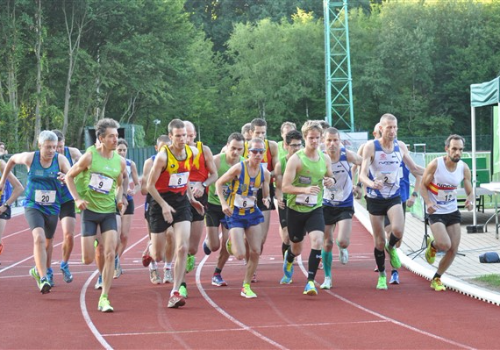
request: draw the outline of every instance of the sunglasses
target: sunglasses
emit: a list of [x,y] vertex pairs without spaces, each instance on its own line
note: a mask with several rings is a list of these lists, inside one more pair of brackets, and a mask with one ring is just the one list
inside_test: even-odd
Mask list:
[[263,154],[265,151],[265,149],[250,149],[249,151],[253,153],[254,154]]

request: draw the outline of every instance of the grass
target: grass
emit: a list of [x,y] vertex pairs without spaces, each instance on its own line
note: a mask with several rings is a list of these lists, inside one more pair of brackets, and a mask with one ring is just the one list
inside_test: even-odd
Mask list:
[[474,278],[475,281],[484,283],[485,284],[492,287],[500,287],[500,274],[488,274],[490,275],[485,275],[478,277]]

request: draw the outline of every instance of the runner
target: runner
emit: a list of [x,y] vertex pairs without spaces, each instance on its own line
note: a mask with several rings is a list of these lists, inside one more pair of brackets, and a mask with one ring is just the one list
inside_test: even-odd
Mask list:
[[[75,165],[71,169],[66,178],[67,185],[75,201],[76,207],[81,210],[82,230],[82,260],[87,265],[96,260],[99,271],[102,276],[102,290],[98,305],[98,310],[104,312],[114,312],[108,297],[113,278],[115,253],[118,242],[117,231],[116,208],[122,209],[123,201],[122,175],[126,170],[125,160],[116,151],[118,140],[118,133],[119,123],[112,119],[106,118],[98,121],[95,126],[96,136],[100,144],[99,149],[94,146],[90,147]],[[94,246],[98,229],[100,229],[102,239],[98,244],[103,248],[103,256],[96,255]],[[74,179],[80,174],[78,190]]]
[[284,260],[285,252],[290,248],[290,240],[288,231],[288,227],[286,215],[287,209],[287,195],[282,192],[282,184],[283,174],[286,168],[286,164],[292,155],[294,154],[302,148],[302,142],[303,138],[301,133],[294,128],[285,135],[284,146],[288,153],[281,157],[276,165],[274,172],[275,172],[276,184],[276,196],[279,220],[280,220],[280,234],[282,242],[282,254]]
[[191,206],[195,207],[202,216],[204,212],[204,206],[194,198],[189,187],[189,174],[193,165],[193,158],[197,156],[197,151],[186,144],[187,134],[184,122],[178,119],[173,119],[168,126],[169,136],[172,142],[171,146],[164,146],[157,155],[150,173],[147,184],[148,191],[153,197],[150,207],[150,218],[152,245],[151,249],[153,259],[157,262],[161,261],[164,251],[166,239],[166,230],[173,225],[177,258],[174,268],[174,283],[167,306],[172,309],[185,305],[185,296],[180,294],[180,288],[185,276],[192,216],[191,211]]
[[[73,282],[73,277],[69,269],[69,261],[74,245],[74,236],[76,221],[75,203],[67,187],[64,183],[59,183],[61,195],[61,210],[59,214],[59,218],[61,223],[63,233],[62,256],[60,265],[60,269],[63,275],[63,280],[67,283]],[[64,155],[69,160],[70,167],[79,160],[82,155],[81,153],[77,148],[65,146],[65,138],[62,132],[58,130],[52,130],[58,136],[57,152]],[[51,276],[53,272],[50,266],[48,270],[48,275]]]
[[451,265],[457,253],[460,242],[461,234],[460,226],[461,216],[457,204],[457,189],[462,181],[467,197],[465,206],[469,211],[473,209],[474,194],[471,182],[471,173],[468,165],[461,160],[465,142],[464,138],[455,134],[448,137],[445,142],[446,155],[435,159],[427,165],[423,178],[423,187],[421,191],[422,197],[426,203],[430,226],[434,238],[428,238],[425,256],[428,263],[433,264],[435,260],[436,252],[442,251],[446,253],[440,261],[436,272],[433,277],[430,287],[436,291],[445,291],[446,287],[441,283],[441,277]]
[[[11,173],[10,173],[6,181],[3,190],[0,186],[0,254],[2,253],[4,246],[2,242],[3,233],[5,229],[7,221],[11,219],[11,207],[15,202],[19,195],[23,193],[24,188],[17,178]],[[0,160],[0,178],[5,171],[6,164],[3,160]]]
[[[223,175],[219,179],[216,184],[217,193],[221,203],[222,210],[226,215],[226,220],[229,227],[230,246],[227,250],[239,260],[247,258],[246,271],[240,295],[246,298],[256,298],[257,296],[250,287],[251,282],[259,261],[262,244],[261,224],[264,220],[262,213],[258,207],[256,199],[258,190],[262,188],[263,196],[262,202],[266,207],[270,206],[269,188],[270,174],[261,163],[266,151],[264,141],[259,138],[254,138],[248,143],[249,149],[249,155],[247,160],[238,163],[233,166]],[[224,186],[230,181],[229,198],[225,199]]]
[[128,150],[128,143],[124,138],[118,139],[117,153],[125,159],[128,182],[124,184],[127,203],[125,207],[125,211],[121,214],[121,224],[120,235],[115,259],[114,278],[119,278],[123,271],[120,263],[120,259],[127,246],[132,220],[135,209],[134,199],[133,197],[140,188],[139,178],[135,162],[126,158]]
[[318,122],[308,121],[303,125],[301,130],[305,141],[305,148],[294,154],[287,163],[283,178],[282,191],[287,194],[287,212],[288,230],[291,243],[290,248],[286,251],[283,266],[284,275],[280,282],[282,284],[292,284],[293,268],[293,262],[295,257],[301,254],[304,236],[309,233],[311,249],[309,257],[307,282],[303,294],[313,296],[318,294],[314,282],[315,276],[320,262],[325,224],[322,205],[323,193],[323,184],[328,187],[332,187],[334,183],[331,169],[328,165],[331,161],[328,155],[322,153],[319,148],[321,144],[322,130],[321,126]]
[[[206,220],[207,237],[203,244],[204,252],[208,255],[220,249],[217,262],[212,279],[212,285],[217,286],[226,286],[227,284],[224,280],[221,275],[222,270],[229,257],[225,243],[228,239],[228,227],[219,197],[218,197],[215,184],[211,184],[209,188],[208,205],[206,216]],[[229,136],[224,152],[214,157],[214,163],[217,170],[217,177],[221,177],[234,165],[244,160],[242,156],[244,145],[244,139],[242,134],[238,133],[233,133]],[[227,198],[230,182],[223,185],[224,198]],[[221,226],[221,237],[219,237],[219,226]]]
[[[147,181],[156,156],[156,154],[146,160],[143,167],[143,174],[141,180],[141,194],[146,195],[145,206],[145,218],[148,229],[149,240],[145,251],[143,252],[142,261],[144,267],[149,267],[150,277],[151,284],[160,284],[162,281],[159,274],[157,263],[151,256],[150,250],[151,242],[151,234],[149,209],[152,197],[147,191]],[[172,264],[175,246],[173,240],[173,227],[168,227],[166,235],[165,255],[163,259],[164,263],[164,272],[163,283],[173,283]],[[172,144],[171,143],[168,135],[160,135],[157,139],[155,149],[158,152],[163,146]]]
[[339,259],[342,264],[347,264],[349,255],[347,249],[350,243],[350,239],[352,228],[352,218],[354,214],[353,199],[353,187],[351,170],[351,164],[361,165],[362,158],[355,153],[346,149],[342,144],[339,131],[335,128],[327,128],[324,137],[324,143],[327,153],[331,160],[331,168],[333,175],[334,185],[331,187],[325,187],[323,195],[323,211],[325,222],[325,228],[323,240],[322,258],[325,276],[324,283],[319,287],[322,289],[330,289],[332,286],[332,278],[331,274],[332,260],[333,236],[335,228],[338,224],[338,232],[336,243],[339,250]]
[[17,164],[22,164],[28,166],[28,177],[23,205],[25,209],[25,216],[33,235],[35,267],[30,270],[30,275],[34,278],[41,293],[45,294],[49,293],[53,284],[47,272],[51,265],[53,246],[53,239],[58,221],[58,217],[61,207],[59,182],[64,179],[64,175],[70,168],[69,163],[65,156],[56,152],[58,137],[51,131],[45,130],[38,135],[38,143],[39,151],[18,153],[12,156],[4,169],[0,183],[0,189],[3,189],[13,167]]
[[[188,121],[183,121],[186,127],[187,137],[187,144],[192,147],[196,148],[198,152],[193,161],[193,166],[190,173],[189,179],[193,195],[206,209],[208,202],[208,187],[216,181],[218,177],[216,168],[214,164],[214,158],[210,148],[202,143],[201,141],[195,142],[197,135],[194,125]],[[188,255],[186,268],[186,272],[192,271],[195,266],[195,256],[198,250],[203,229],[205,216],[199,214],[195,208],[192,208],[192,215],[191,230]],[[183,282],[184,287],[186,288],[185,282]]]
[[[392,267],[397,269],[401,266],[396,247],[397,242],[402,239],[404,228],[404,218],[401,203],[399,179],[400,164],[403,160],[414,176],[422,175],[423,169],[417,166],[411,158],[405,145],[396,139],[398,126],[396,117],[391,114],[384,114],[380,120],[380,126],[381,138],[366,142],[363,151],[363,160],[359,176],[360,181],[366,186],[366,197],[367,206],[373,231],[374,245],[374,254],[379,276],[376,288],[380,290],[387,290],[387,282],[385,268],[385,253],[384,248],[388,251]],[[384,219],[387,214],[391,223],[392,233],[387,244],[384,229]]]

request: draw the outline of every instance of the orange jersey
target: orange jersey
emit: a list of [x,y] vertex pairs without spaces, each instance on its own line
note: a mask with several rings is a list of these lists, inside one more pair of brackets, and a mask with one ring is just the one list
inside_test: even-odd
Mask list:
[[187,185],[189,181],[189,177],[193,164],[193,153],[190,147],[186,144],[185,148],[186,156],[186,160],[177,160],[168,146],[164,146],[159,150],[167,153],[167,163],[166,167],[160,175],[155,185],[155,186],[159,193],[164,193],[168,192],[179,193],[184,195],[187,189]]

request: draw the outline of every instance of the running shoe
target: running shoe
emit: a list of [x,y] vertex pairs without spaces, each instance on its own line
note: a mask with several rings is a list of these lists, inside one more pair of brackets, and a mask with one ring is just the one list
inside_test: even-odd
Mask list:
[[66,262],[61,262],[60,269],[63,275],[63,279],[66,283],[70,283],[73,281],[73,277],[69,269],[69,264]]
[[142,256],[142,263],[144,267],[148,267],[149,265],[153,260],[149,253],[144,252]]
[[229,254],[229,255],[233,255],[231,248],[231,245],[230,236],[226,242],[226,249]]
[[281,280],[280,279],[280,284],[290,284],[292,283],[292,279],[287,277],[288,276],[283,276]]
[[399,279],[399,275],[398,271],[393,271],[391,275],[391,278],[389,283],[391,284],[395,284],[399,285],[400,283]]
[[441,279],[438,277],[437,277],[432,280],[430,287],[436,291],[445,291],[446,289],[446,288],[442,283]]
[[36,269],[36,267],[33,267],[33,268],[29,270],[29,274],[34,278],[36,282],[38,287],[40,286],[40,277]]
[[97,290],[102,289],[102,284],[103,286],[102,279],[102,275],[99,275],[97,279],[96,283],[94,287]]
[[42,294],[46,294],[50,292],[51,288],[51,286],[47,278],[45,277],[44,277],[40,279],[39,287],[40,291]]
[[158,269],[150,269],[150,280],[152,284],[161,284],[161,280],[158,273]]
[[164,268],[164,274],[163,283],[173,283],[173,277],[172,270],[167,268]]
[[287,258],[288,254],[288,249],[285,253],[283,265],[284,276],[285,276],[291,280],[294,272],[293,261],[292,263],[288,262]]
[[397,253],[397,249],[394,247],[390,247],[387,243],[385,247],[385,248],[388,253],[389,253],[391,266],[395,269],[399,269],[401,267],[401,263],[399,257]]
[[203,243],[203,250],[206,255],[210,255],[211,254],[211,250],[208,246],[206,242],[206,239]]
[[221,287],[222,286],[227,286],[227,284],[223,279],[221,275],[222,274],[216,273],[215,272],[212,278],[212,282],[211,284],[215,286]]
[[379,276],[378,282],[376,288],[376,289],[381,290],[386,290],[388,289],[387,285],[386,276]]
[[315,296],[318,294],[317,290],[315,286],[314,281],[308,281],[306,285],[303,293],[304,295]]
[[320,288],[323,289],[331,289],[332,285],[332,281],[331,277],[325,277],[323,284],[321,284]]
[[194,269],[195,265],[195,256],[190,254],[189,253],[187,257],[186,268],[186,273],[188,273],[192,271]]
[[49,283],[51,287],[54,287],[55,285],[53,279],[53,270],[50,266],[50,268],[47,268],[47,275],[46,275],[48,283]]
[[431,239],[433,238],[427,237],[427,247],[425,252],[425,256],[426,260],[429,264],[433,264],[435,262],[436,250],[436,249],[432,247],[432,242],[435,240]]
[[183,282],[180,287],[179,290],[179,294],[185,299],[189,298],[188,297],[188,294],[187,287],[185,282]]
[[341,264],[345,265],[348,263],[349,257],[349,253],[347,249],[348,248],[339,248],[339,259],[341,263]]
[[110,303],[110,302],[107,296],[105,295],[101,295],[98,305],[98,311],[105,313],[113,312],[114,310]]
[[123,272],[120,262],[119,256],[117,254],[115,257],[115,266],[113,278],[116,279],[117,279],[121,276]]
[[255,298],[258,296],[251,290],[250,285],[251,284],[243,284],[243,286],[240,293],[241,296],[247,298]]
[[170,297],[167,306],[169,308],[177,308],[185,305],[185,300],[182,296],[178,291],[175,291]]

